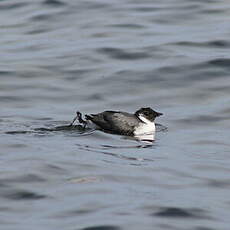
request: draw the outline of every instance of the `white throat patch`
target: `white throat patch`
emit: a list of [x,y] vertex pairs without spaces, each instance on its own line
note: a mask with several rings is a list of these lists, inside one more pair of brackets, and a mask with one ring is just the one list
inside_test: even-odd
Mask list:
[[142,115],[138,115],[138,118],[142,121],[147,124],[153,123],[155,122],[152,122],[146,118]]

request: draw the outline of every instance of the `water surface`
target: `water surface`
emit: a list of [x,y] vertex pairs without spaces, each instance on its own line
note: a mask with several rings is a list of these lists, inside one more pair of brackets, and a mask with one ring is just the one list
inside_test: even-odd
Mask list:
[[[168,0],[159,2],[146,0],[142,1],[130,0],[117,1],[91,0],[87,1],[59,0],[14,0],[0,2],[0,104],[1,108],[0,117],[0,187],[0,220],[2,228],[7,230],[18,229],[28,230],[35,229],[92,230],[149,229],[229,230],[230,220],[229,209],[230,205],[229,192],[230,180],[229,156],[230,100],[229,96],[230,84],[229,78],[230,64],[230,5],[229,1],[203,0],[192,1]],[[53,132],[45,130],[68,125],[74,116],[76,110],[86,113],[96,113],[105,110],[123,110],[132,113],[143,106],[149,106],[165,114],[157,122],[169,128],[167,131],[158,131],[153,145],[147,145],[115,135],[107,134],[98,131],[85,133],[78,130],[61,130]]]

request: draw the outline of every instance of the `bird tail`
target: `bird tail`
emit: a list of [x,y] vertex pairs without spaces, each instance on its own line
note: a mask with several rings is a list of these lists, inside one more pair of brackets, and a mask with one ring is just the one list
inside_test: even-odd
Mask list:
[[79,123],[84,125],[84,128],[87,124],[87,122],[86,121],[82,119],[82,112],[81,114],[78,110],[76,113],[77,114],[74,118],[72,122],[70,123],[70,127],[71,125],[72,127],[77,119]]

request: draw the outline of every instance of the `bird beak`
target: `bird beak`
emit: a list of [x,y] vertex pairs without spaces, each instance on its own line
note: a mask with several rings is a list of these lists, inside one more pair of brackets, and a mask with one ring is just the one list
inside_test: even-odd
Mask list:
[[157,112],[157,117],[163,115],[163,113]]

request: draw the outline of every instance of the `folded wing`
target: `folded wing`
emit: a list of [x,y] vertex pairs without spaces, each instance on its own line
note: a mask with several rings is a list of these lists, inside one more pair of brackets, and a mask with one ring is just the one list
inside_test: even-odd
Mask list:
[[138,124],[138,120],[136,118],[133,114],[116,112],[117,111],[105,111],[105,112],[97,114],[86,115],[86,120],[90,120],[100,128],[106,131],[124,135],[133,135],[135,128]]

